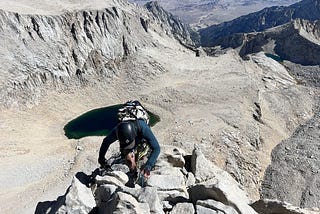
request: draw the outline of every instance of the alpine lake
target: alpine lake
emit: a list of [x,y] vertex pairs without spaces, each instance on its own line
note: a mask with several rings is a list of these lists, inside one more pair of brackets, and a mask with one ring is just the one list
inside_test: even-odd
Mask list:
[[283,60],[280,56],[273,54],[269,53],[265,53],[265,57],[266,56],[273,59],[274,60],[280,63],[284,62],[283,61]]
[[[117,125],[118,121],[117,114],[119,109],[124,106],[121,104],[116,105],[95,109],[87,112],[83,114],[69,122],[64,126],[65,136],[69,139],[78,139],[89,136],[107,136],[113,128]],[[153,126],[160,121],[160,117],[156,115],[149,111],[147,111],[150,117],[149,126]]]

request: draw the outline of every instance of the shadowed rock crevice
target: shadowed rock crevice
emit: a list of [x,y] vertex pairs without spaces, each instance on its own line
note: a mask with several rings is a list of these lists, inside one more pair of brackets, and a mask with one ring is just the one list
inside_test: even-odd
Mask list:
[[92,19],[90,14],[85,11],[83,13],[84,22],[83,24],[85,33],[88,39],[93,43],[94,43],[92,33],[90,29],[91,29],[91,24],[93,20]]
[[145,18],[140,17],[140,21],[142,26],[147,33],[148,31],[149,20],[143,19]]
[[36,20],[34,16],[33,18],[32,16],[31,21],[32,22],[34,31],[36,32],[40,39],[41,38],[43,41],[44,39],[40,31],[40,29],[39,25]]

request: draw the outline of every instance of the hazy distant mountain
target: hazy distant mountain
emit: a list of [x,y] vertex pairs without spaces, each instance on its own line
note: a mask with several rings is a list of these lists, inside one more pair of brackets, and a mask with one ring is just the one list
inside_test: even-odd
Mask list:
[[263,10],[240,17],[234,20],[216,25],[211,26],[205,29],[200,30],[201,40],[201,44],[204,46],[213,46],[218,45],[230,39],[234,34],[239,33],[255,32],[262,31],[266,29],[284,24],[293,20],[294,19],[300,18],[312,21],[320,19],[320,0],[305,0],[286,7],[284,6],[277,6],[263,9]]
[[[236,0],[173,0],[158,0],[161,6],[170,12],[180,17],[182,21],[197,27],[204,27],[209,26],[213,24],[218,24],[222,22],[229,21],[238,17],[244,15],[260,10],[266,7],[277,6],[283,6],[292,4],[299,1],[299,0]],[[147,0],[129,0],[130,2],[134,2],[140,4],[144,4],[150,1]]]

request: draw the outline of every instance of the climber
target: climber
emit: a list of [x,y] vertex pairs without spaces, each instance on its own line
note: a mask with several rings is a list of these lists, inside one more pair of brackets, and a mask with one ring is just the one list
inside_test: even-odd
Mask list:
[[[146,179],[150,177],[150,171],[154,166],[160,152],[160,147],[158,142],[153,133],[148,125],[145,120],[141,119],[137,119],[135,120],[130,120],[121,122],[113,129],[109,135],[104,138],[100,148],[98,161],[101,167],[105,167],[106,162],[105,155],[110,145],[114,142],[118,140],[120,144],[120,150],[122,158],[125,159],[126,163],[131,171],[137,170],[141,170],[142,174]],[[137,165],[136,161],[141,152],[137,152],[138,148],[143,144],[147,144],[151,152],[147,156],[147,161],[142,167],[142,169],[137,169]]]

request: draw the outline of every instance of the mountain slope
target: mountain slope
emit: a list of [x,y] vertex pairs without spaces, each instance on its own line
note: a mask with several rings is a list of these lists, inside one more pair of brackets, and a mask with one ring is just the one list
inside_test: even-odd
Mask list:
[[218,25],[214,25],[204,29],[200,29],[201,42],[202,46],[212,46],[219,45],[225,38],[234,35],[232,34],[254,32],[262,31],[269,28],[284,24],[298,18],[306,19],[312,21],[320,19],[320,0],[304,0],[298,3],[285,7],[284,6],[278,7],[274,7],[266,8],[260,11],[243,16],[228,22],[222,23]]
[[189,33],[178,20],[174,20],[175,25],[180,27],[174,29],[169,23],[173,22],[170,16],[166,17],[167,22],[163,23],[150,13],[140,7],[136,7],[124,1],[116,1],[108,7],[100,10],[79,10],[58,15],[27,15],[0,10],[0,56],[3,62],[1,68],[0,87],[2,92],[0,96],[1,105],[9,107],[13,105],[37,103],[43,92],[42,88],[49,87],[62,88],[80,85],[93,84],[89,79],[102,78],[108,81],[116,74],[116,65],[131,54],[146,46],[152,46],[152,36],[148,30],[168,33],[168,37],[175,35],[181,43],[187,42],[192,45]]
[[[247,191],[251,199],[258,199],[260,182],[269,163],[272,149],[280,142],[289,137],[295,128],[312,117],[318,97],[317,89],[300,84],[288,74],[286,67],[261,53],[256,54],[246,61],[241,58],[236,50],[229,50],[216,57],[196,57],[194,52],[181,44],[171,32],[180,29],[166,25],[172,21],[163,22],[145,9],[124,2],[115,0],[107,7],[91,9],[81,7],[68,12],[48,14],[30,14],[2,11],[0,17],[1,71],[0,146],[0,168],[4,173],[0,173],[0,213],[33,213],[37,202],[55,199],[67,189],[75,172],[79,171],[89,174],[98,166],[97,156],[103,137],[93,136],[75,140],[66,138],[63,128],[69,121],[90,110],[121,103],[131,99],[139,99],[147,109],[160,116],[161,121],[152,128],[161,145],[173,145],[183,149],[190,154],[195,144],[199,144],[206,157],[224,170],[230,173],[240,186]],[[108,152],[107,157],[118,151],[118,143],[113,143]]]

